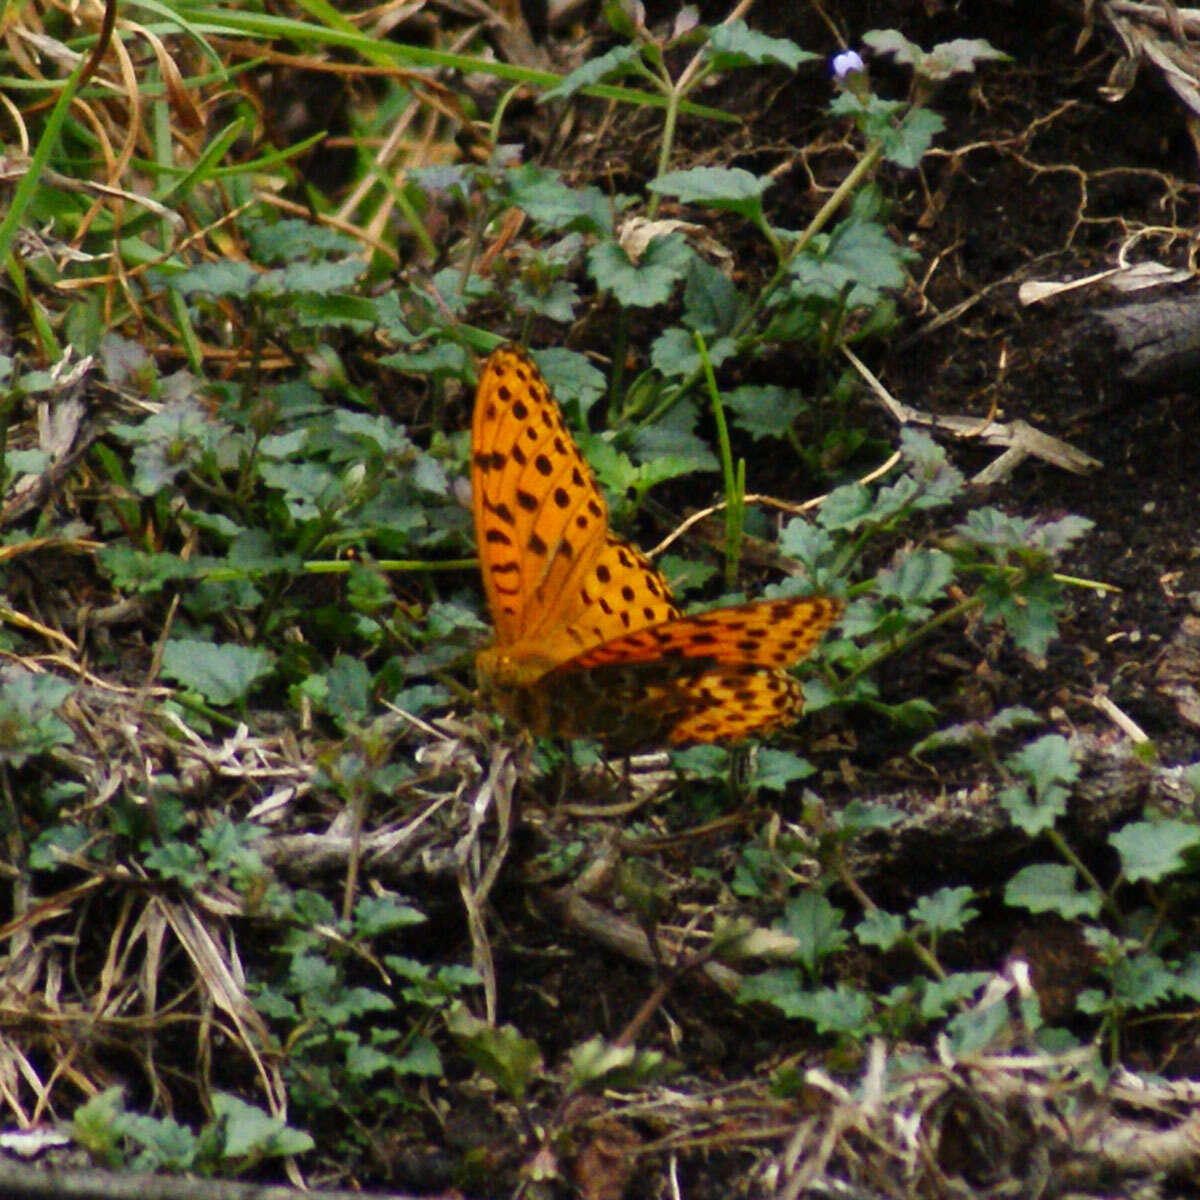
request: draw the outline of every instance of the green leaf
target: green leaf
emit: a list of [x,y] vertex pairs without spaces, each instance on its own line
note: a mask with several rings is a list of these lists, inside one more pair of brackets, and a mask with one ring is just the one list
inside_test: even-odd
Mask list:
[[1034,535],[1036,546],[1057,557],[1063,550],[1070,548],[1095,527],[1095,523],[1087,518],[1070,515],[1055,521],[1041,522],[1037,525]]
[[536,1042],[521,1036],[512,1025],[493,1027],[474,1017],[460,1004],[446,1012],[447,1028],[461,1049],[485,1075],[498,1085],[507,1095],[519,1101],[542,1070],[542,1057]]
[[1080,768],[1071,751],[1070,744],[1063,735],[1051,734],[1037,739],[1009,757],[1005,762],[1009,769],[1029,780],[1040,795],[1060,784],[1072,784],[1079,778]]
[[1012,906],[1024,908],[1034,913],[1053,912],[1069,921],[1081,916],[1096,918],[1101,912],[1102,896],[1094,889],[1078,890],[1075,870],[1071,866],[1051,864],[1035,864],[1021,870],[1008,881],[1005,890],[1005,902]]
[[611,82],[642,70],[640,52],[636,44],[625,44],[613,48],[604,54],[588,61],[567,75],[557,84],[542,94],[541,101],[545,102],[568,97],[583,89],[600,83]]
[[1058,634],[1057,613],[1061,605],[1061,587],[1049,574],[1033,576],[1022,581],[1018,590],[1012,591],[1005,577],[998,575],[986,582],[979,592],[984,601],[984,617],[990,620],[1001,618],[1014,642],[1021,650],[1037,658],[1043,657],[1049,644]]
[[31,758],[50,751],[56,746],[69,745],[75,740],[73,730],[57,715],[57,711],[74,690],[74,684],[51,675],[39,675],[14,664],[0,667],[0,761],[20,768]]
[[854,483],[838,487],[827,496],[819,511],[818,520],[823,529],[850,533],[875,517],[875,506],[870,492],[860,484]]
[[959,931],[978,915],[978,910],[970,905],[976,894],[970,887],[961,886],[956,888],[944,887],[929,895],[922,896],[910,911],[910,916],[915,924],[923,926],[936,935]]
[[347,1047],[345,1063],[348,1074],[354,1079],[365,1080],[385,1070],[395,1069],[395,1057],[372,1046],[365,1046],[360,1042],[356,1042]]
[[133,486],[143,496],[157,496],[206,457],[227,449],[239,441],[231,426],[212,417],[194,396],[181,399],[172,399],[157,413],[136,425],[115,426],[112,433],[135,447],[132,459],[134,465]]
[[1141,1010],[1154,1007],[1162,1003],[1170,997],[1176,987],[1176,976],[1157,955],[1146,953],[1122,960],[1114,966],[1111,977],[1113,997],[1123,1008]]
[[1013,823],[1030,837],[1036,837],[1054,825],[1056,821],[1066,813],[1069,795],[1064,788],[1052,788],[1036,801],[1025,785],[1018,783],[1003,787],[997,795],[997,802],[1008,814]]
[[[916,734],[928,729],[934,724],[938,711],[932,703],[921,698],[915,698],[895,704],[887,704],[865,696],[860,698],[860,702],[867,704],[872,711],[880,715],[890,724],[903,731]],[[808,681],[804,684],[807,690]]]
[[954,563],[949,555],[937,550],[915,550],[905,557],[898,568],[881,570],[876,577],[880,597],[895,599],[906,604],[928,604],[944,594],[954,576]]
[[770,791],[782,793],[786,791],[789,784],[808,778],[816,772],[815,766],[802,756],[786,751],[762,748],[756,754],[754,774],[748,782],[751,786]]
[[986,720],[960,723],[939,730],[916,745],[911,752],[916,758],[930,751],[946,748],[968,746],[975,744],[987,745],[1005,733],[1039,723],[1041,719],[1031,709],[1021,706],[1009,706],[999,711]]
[[223,259],[199,264],[166,279],[168,286],[186,296],[203,293],[218,297],[247,297],[260,277],[260,273],[251,263],[233,259]]
[[728,412],[733,414],[734,424],[756,440],[764,437],[783,438],[799,416],[810,408],[800,391],[775,385],[745,385],[724,394],[721,401]]
[[162,673],[215,705],[228,705],[244,700],[252,687],[271,673],[274,658],[265,650],[234,645],[220,646],[194,639],[169,640],[163,654]]
[[956,532],[966,540],[981,547],[993,547],[1003,549],[1015,549],[1032,543],[1033,522],[1028,519],[1010,515],[989,506],[969,510],[963,522],[956,527]]
[[855,928],[855,935],[861,944],[874,947],[884,952],[891,950],[905,937],[905,923],[902,916],[877,909],[869,912]]
[[808,569],[811,576],[820,577],[823,569],[832,563],[837,553],[835,542],[826,529],[801,517],[795,517],[788,521],[781,532],[779,546],[781,553],[795,559]]
[[1008,54],[995,48],[984,39],[955,39],[935,45],[932,50],[927,52],[895,30],[872,30],[863,35],[863,42],[879,57],[892,57],[897,64],[911,66],[916,73],[933,82],[942,82],[957,73],[974,73],[979,63],[990,61],[1012,62]]
[[368,267],[364,259],[356,257],[338,262],[327,260],[292,263],[283,270],[283,291],[293,296],[298,293],[311,293],[326,297],[343,292],[355,286]]
[[1200,952],[1194,951],[1185,958],[1183,962],[1174,973],[1172,984],[1172,990],[1175,995],[1182,999],[1194,1001],[1200,1001]]
[[[80,824],[56,825],[43,829],[35,838],[29,848],[28,865],[33,871],[54,870],[83,850],[92,839],[92,832]],[[11,754],[11,749],[5,753]]]
[[[570,187],[563,181],[559,172],[528,163],[509,171],[505,178],[508,201],[542,227],[556,232],[575,231],[601,237],[611,234],[614,201],[595,187]],[[617,211],[624,206],[624,198],[617,197]]]
[[370,938],[423,923],[428,919],[422,912],[411,905],[400,902],[395,896],[385,895],[361,897],[354,907],[354,925],[357,936]]
[[759,177],[741,168],[697,167],[691,169],[669,172],[650,182],[649,191],[674,197],[682,203],[695,204],[737,214],[757,225],[764,224],[761,197],[774,181],[769,177]]
[[821,244],[819,238],[793,260],[790,268],[793,278],[788,294],[792,300],[823,300],[854,309],[876,305],[884,291],[902,289],[906,279],[904,263],[913,256],[890,239],[884,227],[874,221],[848,218],[837,226],[832,235]]
[[122,1162],[120,1143],[130,1120],[125,1110],[122,1087],[113,1085],[74,1110],[70,1128],[72,1136],[94,1159],[110,1167],[120,1166]]
[[893,164],[903,169],[915,168],[929,149],[935,136],[945,128],[945,121],[937,114],[925,108],[915,108],[908,113],[898,125],[890,125],[879,135],[885,158]]
[[711,340],[721,335],[730,334],[748,309],[748,302],[725,272],[698,257],[689,264],[683,298],[684,306],[683,322],[689,329],[698,331]]
[[597,1036],[571,1049],[569,1056],[569,1085],[572,1090],[596,1089],[600,1087],[628,1088],[642,1085],[661,1074],[665,1058],[660,1052],[640,1050],[634,1046],[617,1046]]
[[851,801],[837,813],[830,814],[830,818],[841,839],[849,840],[867,832],[889,829],[904,819],[904,814],[892,807],[883,804],[866,802],[856,799]]
[[147,1116],[137,1116],[129,1120],[126,1131],[130,1139],[143,1147],[143,1152],[139,1154],[132,1165],[133,1170],[145,1172],[160,1170],[182,1172],[192,1169],[196,1159],[199,1140],[189,1129],[170,1118],[155,1118]]
[[936,81],[943,81],[958,73],[974,73],[979,63],[991,61],[1000,62],[1012,62],[1010,55],[993,47],[985,39],[973,38],[960,38],[936,44],[921,64],[921,70],[927,77]]
[[799,990],[793,973],[779,971],[766,973],[745,979],[737,1000],[741,1003],[763,1002],[772,1004],[787,1016],[812,1022],[820,1034],[848,1034],[862,1037],[869,1033],[874,1007],[869,994],[844,985],[807,991]]
[[240,227],[248,237],[253,262],[279,264],[301,260],[310,260],[320,256],[339,255],[356,256],[362,248],[351,236],[308,220],[284,219],[269,224],[262,221],[253,220]]
[[444,1073],[444,1067],[438,1051],[431,1039],[419,1034],[413,1040],[406,1053],[399,1057],[395,1063],[395,1070],[400,1074],[431,1078],[440,1078]]
[[775,927],[792,936],[797,942],[795,957],[810,975],[814,974],[823,960],[846,944],[850,936],[842,926],[845,914],[814,889],[787,900],[782,918]]
[[566,280],[557,280],[536,289],[523,279],[517,279],[509,286],[509,293],[517,310],[546,318],[561,324],[567,324],[574,320],[576,307],[581,301],[580,292],[574,284]]
[[698,780],[720,781],[728,778],[730,769],[729,750],[719,745],[699,745],[680,750],[671,751],[671,761],[676,770]]
[[873,94],[863,97],[853,91],[843,91],[828,107],[832,115],[849,117],[856,123],[869,140],[877,141],[886,160],[906,170],[915,167],[929,148],[935,135],[945,126],[938,114],[923,108],[909,108],[901,102],[885,100]]
[[765,35],[749,28],[744,21],[739,19],[719,24],[711,29],[706,54],[716,69],[721,71],[755,65],[775,64],[794,70],[802,63],[816,59],[816,55],[802,49],[792,41]]
[[361,721],[368,715],[370,704],[371,675],[365,664],[359,659],[350,655],[338,654],[326,675],[325,709],[344,723],[352,724]]
[[189,889],[198,887],[207,877],[202,857],[195,847],[183,842],[171,841],[156,847],[144,854],[143,861],[146,867],[160,875],[165,880],[178,882],[182,887]]
[[928,1021],[937,1020],[977,992],[991,977],[988,972],[958,972],[940,980],[930,980],[923,985],[919,1010],[922,1017]]
[[581,415],[586,415],[596,401],[605,393],[607,386],[605,376],[585,355],[563,348],[550,348],[534,352],[533,356],[559,403],[570,411],[572,406],[576,407]]
[[288,1127],[282,1118],[276,1118],[230,1094],[217,1092],[213,1097],[213,1114],[224,1123],[223,1155],[228,1158],[284,1156],[302,1153],[313,1148],[315,1143],[308,1134]]
[[950,502],[960,495],[964,487],[964,475],[951,465],[944,449],[928,435],[916,429],[906,428],[900,433],[900,451],[913,479],[919,486],[922,499],[916,503],[918,507],[927,508]]
[[910,40],[894,28],[883,30],[870,30],[863,35],[863,44],[868,47],[879,57],[891,57],[897,65],[915,67],[921,62],[926,53],[920,45]]
[[6,468],[9,478],[16,478],[22,475],[41,476],[54,460],[51,454],[41,450],[29,449],[27,450],[8,450],[0,465]]
[[1079,765],[1072,759],[1069,743],[1060,735],[1048,735],[1036,740],[1006,759],[1006,767],[1033,785],[1033,798],[1022,784],[1013,784],[1004,788],[999,795],[999,802],[1018,826],[1031,836],[1036,836],[1053,825],[1066,812],[1069,794],[1066,786],[1078,779]]
[[378,361],[378,365],[423,376],[428,375],[436,380],[447,378],[463,379],[469,376],[469,365],[467,351],[457,343],[443,342],[435,343],[422,350],[410,353],[402,352],[381,356]]
[[251,822],[234,822],[222,817],[212,826],[201,830],[198,841],[206,857],[210,870],[224,872],[243,880],[259,879],[267,872],[255,844],[266,836],[266,829]]
[[[651,346],[651,365],[664,376],[671,379],[686,377],[702,367],[702,360],[695,339],[689,331],[672,326],[657,337]],[[736,345],[728,339],[718,339],[707,347],[710,361],[715,368],[737,353]]]
[[294,954],[289,965],[288,978],[288,990],[302,997],[309,1009],[322,1008],[340,984],[337,968],[326,960],[313,954]]
[[1120,856],[1123,876],[1130,882],[1148,881],[1158,882],[1169,876],[1184,871],[1200,845],[1200,826],[1194,823],[1173,819],[1134,822],[1111,834],[1108,840]]
[[590,274],[599,288],[610,291],[621,307],[648,308],[665,304],[670,298],[676,285],[684,278],[693,253],[682,238],[676,234],[654,239],[638,263],[634,264],[621,247],[614,242],[602,242],[592,248],[588,256]]
[[332,996],[325,1001],[320,1008],[319,1013],[321,1019],[331,1025],[344,1026],[354,1019],[372,1013],[389,1012],[395,1009],[395,1002],[389,997],[373,989],[362,987],[352,987],[333,991]]
[[1002,999],[981,1008],[974,1008],[953,1018],[946,1027],[949,1049],[956,1058],[980,1053],[999,1043],[1004,1045],[1009,1039],[1010,1016],[1007,1005]]

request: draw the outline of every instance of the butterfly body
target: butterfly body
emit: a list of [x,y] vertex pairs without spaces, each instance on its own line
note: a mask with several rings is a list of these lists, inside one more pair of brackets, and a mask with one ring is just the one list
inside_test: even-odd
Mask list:
[[609,530],[607,503],[565,425],[556,401],[533,361],[519,348],[506,344],[493,352],[481,373],[472,428],[472,486],[474,515],[485,589],[496,629],[496,642],[477,656],[476,669],[482,692],[492,705],[516,723],[538,734],[597,737],[622,748],[659,743],[730,741],[780,725],[794,717],[803,703],[799,685],[784,669],[805,656],[842,610],[840,601],[820,596],[764,601],[684,617],[675,604],[665,577],[632,545]]

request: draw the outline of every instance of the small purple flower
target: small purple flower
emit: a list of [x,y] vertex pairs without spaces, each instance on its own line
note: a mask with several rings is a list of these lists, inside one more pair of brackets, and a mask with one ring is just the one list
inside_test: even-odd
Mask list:
[[856,51],[848,50],[840,53],[832,59],[832,68],[834,76],[837,80],[842,81],[850,74],[865,71],[865,65],[862,58]]

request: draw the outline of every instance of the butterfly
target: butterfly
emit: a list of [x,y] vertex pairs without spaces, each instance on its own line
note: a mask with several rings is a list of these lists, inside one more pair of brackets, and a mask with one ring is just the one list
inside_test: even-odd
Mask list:
[[473,510],[484,587],[495,628],[495,641],[476,656],[476,672],[483,698],[512,721],[536,734],[598,738],[623,749],[669,743],[732,742],[792,721],[802,707],[802,688],[785,669],[806,656],[843,610],[842,601],[824,596],[766,600],[683,615],[663,574],[633,545],[610,530],[607,503],[571,434],[550,388],[530,356],[512,343],[495,348],[483,367],[474,404],[471,459]]

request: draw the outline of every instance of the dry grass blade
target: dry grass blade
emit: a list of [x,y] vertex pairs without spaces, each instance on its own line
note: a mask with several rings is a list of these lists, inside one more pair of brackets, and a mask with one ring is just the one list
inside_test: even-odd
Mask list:
[[273,1113],[285,1117],[287,1108],[286,1089],[277,1066],[264,1060],[259,1051],[271,1041],[268,1030],[246,994],[244,978],[235,956],[225,953],[208,927],[191,906],[157,897],[153,900],[191,960],[199,981],[209,999],[232,1020],[243,1050],[255,1065]]
[[[518,778],[513,749],[497,745],[494,751],[487,778],[482,782],[471,806],[468,832],[458,841],[454,853],[458,863],[458,885],[466,913],[472,945],[472,964],[484,980],[485,1002],[488,1022],[495,1023],[497,1016],[497,984],[486,919],[486,902],[507,854],[512,830],[514,791]],[[496,843],[487,851],[481,840],[489,812],[494,812],[497,826]]]

